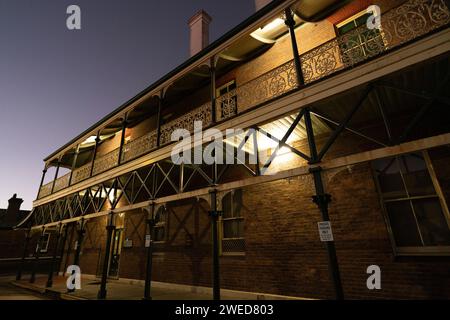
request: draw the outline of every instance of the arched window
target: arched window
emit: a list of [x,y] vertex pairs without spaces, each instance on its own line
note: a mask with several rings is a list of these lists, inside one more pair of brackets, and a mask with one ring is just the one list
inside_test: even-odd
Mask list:
[[223,211],[222,222],[222,253],[241,253],[245,251],[244,228],[244,218],[242,213],[243,209],[242,192],[241,188],[230,192],[225,195],[222,200]]

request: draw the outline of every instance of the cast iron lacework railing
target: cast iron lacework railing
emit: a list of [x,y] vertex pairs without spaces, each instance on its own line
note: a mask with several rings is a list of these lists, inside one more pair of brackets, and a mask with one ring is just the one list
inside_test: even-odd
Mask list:
[[[306,85],[322,79],[335,73],[352,67],[427,34],[450,23],[450,12],[444,0],[411,0],[381,15],[381,30],[368,30],[366,26],[362,26],[327,42],[300,56],[303,77]],[[297,77],[293,59],[217,98],[216,103],[216,109],[217,121],[222,121],[233,117],[242,112],[294,90],[298,88]],[[182,128],[192,132],[194,128],[194,121],[203,121],[203,128],[212,124],[211,103],[208,102],[186,114],[161,126],[160,146],[171,142],[171,135],[174,130]],[[134,159],[156,148],[157,144],[155,131],[126,144],[123,149],[122,162]],[[119,148],[95,161],[93,175],[98,174],[118,165]],[[72,185],[90,177],[91,165],[90,163],[73,171]],[[39,199],[51,194],[52,183],[48,183],[40,188]],[[66,185],[64,176],[64,181],[57,182],[56,190],[63,189]]]
[[91,163],[88,163],[74,170],[71,183],[74,184],[79,182],[89,177],[90,175],[91,167]]
[[201,106],[182,116],[161,126],[160,144],[163,145],[171,142],[171,135],[174,130],[179,129],[185,129],[190,132],[194,132],[194,121],[202,121],[203,127],[209,126],[212,122],[211,109],[211,102],[207,102]]
[[116,166],[117,166],[118,162],[119,153],[119,149],[117,148],[106,154],[100,157],[94,161],[93,174],[94,175],[101,173],[110,169]]
[[[302,71],[305,84],[309,84],[338,72],[352,67],[371,58],[376,57],[392,49],[429,33],[450,23],[450,12],[444,0],[410,0],[400,6],[385,13],[381,17],[381,30],[368,30],[366,26],[362,26],[323,44],[300,56]],[[265,74],[238,87],[229,93],[217,98],[217,111],[218,121],[230,118],[241,112],[284,94],[297,88],[296,74],[293,61],[289,61]]]
[[68,173],[63,176],[59,178],[55,181],[54,192],[61,190],[69,186],[70,173]]
[[40,188],[39,197],[40,198],[47,196],[51,194],[51,190],[52,188],[53,182],[50,182],[44,185]]
[[129,161],[149,152],[157,147],[157,134],[156,130],[146,134],[136,139],[131,141],[124,145],[123,150],[121,162]]

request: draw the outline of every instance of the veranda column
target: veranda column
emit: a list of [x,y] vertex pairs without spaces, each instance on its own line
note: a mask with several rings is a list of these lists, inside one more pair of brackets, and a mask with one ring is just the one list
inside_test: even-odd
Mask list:
[[213,300],[220,300],[220,276],[219,253],[219,249],[218,228],[217,224],[218,222],[218,218],[220,214],[217,210],[217,190],[213,189],[210,193],[211,203],[211,210],[209,213],[211,218],[212,242],[212,252],[213,268],[212,272],[213,276]]
[[38,191],[37,197],[35,198],[39,199],[40,192],[44,182],[45,177],[47,170],[47,166],[45,166],[42,172],[43,172],[42,175],[40,185]]
[[52,185],[51,192],[53,195],[55,185],[56,183],[56,181],[58,177],[61,161],[59,159],[57,163],[57,167],[55,173],[55,174]]
[[156,204],[152,203],[147,218],[147,225],[148,225],[150,241],[147,250],[147,254],[146,273],[144,293],[144,300],[152,300],[151,293],[151,285],[152,269],[153,247],[153,242],[152,237],[153,233],[153,229],[155,225],[155,205]]
[[34,283],[35,282],[36,272],[37,267],[40,255],[41,248],[43,239],[44,238],[45,228],[43,227],[39,238],[38,240],[34,259],[35,257],[32,267],[31,276],[29,281],[30,283]]
[[53,250],[53,254],[52,259],[49,270],[46,286],[48,288],[52,287],[53,281],[54,268],[55,268],[58,251],[59,246],[61,237],[62,229],[63,227],[61,223],[56,233],[56,238]]
[[100,136],[100,131],[98,131],[95,141],[95,145],[94,149],[93,156],[91,163],[90,173],[90,177],[92,177],[94,168],[94,165],[98,149],[98,147],[101,141]]
[[161,121],[162,123],[161,113],[163,101],[163,93],[162,91],[159,97],[158,95],[158,100],[157,119],[157,137],[156,142],[158,148],[160,146],[161,128]]
[[27,253],[28,249],[29,242],[31,238],[31,229],[29,229],[26,234],[25,242],[24,243],[24,247],[20,264],[19,265],[18,270],[16,276],[16,280],[21,280],[23,268],[24,266]]
[[[60,246],[60,252],[59,254],[60,258],[58,264],[58,269],[57,267],[58,273],[61,272],[61,268],[63,260],[65,249],[66,244],[67,242],[69,225],[65,225],[63,229],[64,229],[64,235],[62,239],[62,242]],[[65,272],[65,270],[63,270],[63,275]]]
[[128,123],[127,121],[127,117],[126,115],[122,121],[122,128],[120,144],[119,150],[118,161],[118,165],[120,165],[122,161],[123,148],[125,141],[125,136]]
[[106,241],[105,254],[104,258],[103,265],[102,275],[100,288],[98,294],[98,299],[106,299],[107,292],[106,287],[108,274],[111,246],[113,233],[115,229],[114,215],[115,214],[111,212],[108,217],[108,222],[106,228],[107,232]]
[[[80,257],[82,245],[85,233],[85,227],[86,221],[82,219],[79,223],[79,227],[77,231],[78,235],[76,244],[77,244],[76,250],[75,253],[73,265],[78,266],[79,266],[80,262]],[[76,290],[74,289],[68,289],[68,292],[73,292]]]
[[[315,167],[310,169],[310,173],[313,175],[316,195],[313,196],[313,201],[318,207],[321,213],[322,219],[325,222],[330,221],[328,210],[328,205],[331,201],[331,195],[325,193],[321,172],[322,172],[322,167]],[[334,241],[329,241],[325,243],[327,249],[330,277],[334,286],[335,296],[338,301],[344,299],[344,295],[340,275],[339,267],[336,252]],[[318,154],[314,136],[314,132],[311,120],[310,112],[309,108],[306,108],[305,115],[305,123],[306,127],[311,158],[310,164],[316,164],[318,161]]]
[[294,63],[296,72],[298,85],[299,87],[303,87],[305,83],[301,66],[301,62],[299,54],[298,48],[295,31],[295,21],[292,15],[290,7],[285,10],[286,21],[285,19],[285,24],[288,26],[291,39],[291,44],[292,46]]
[[211,83],[210,88],[211,110],[211,114],[212,124],[216,123],[217,119],[216,110],[216,70],[215,61],[216,61],[215,57],[212,57],[210,61],[210,79]]
[[70,186],[72,183],[73,173],[76,167],[77,160],[78,160],[80,145],[78,145],[74,154],[74,157],[72,162],[70,175],[69,178],[68,186]]

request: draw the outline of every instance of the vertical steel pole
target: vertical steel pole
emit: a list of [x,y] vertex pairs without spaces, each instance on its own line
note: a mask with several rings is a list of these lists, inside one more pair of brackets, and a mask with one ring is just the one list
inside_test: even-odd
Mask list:
[[108,219],[108,223],[106,227],[107,232],[106,241],[105,254],[103,263],[102,274],[101,282],[99,291],[98,292],[98,299],[106,299],[107,292],[106,288],[109,268],[109,263],[111,247],[112,240],[114,229],[115,231],[114,218],[114,214],[110,212]]
[[291,10],[292,9],[289,8],[285,9],[285,14],[286,18],[285,23],[288,26],[291,39],[291,41],[293,52],[294,63],[296,71],[298,86],[302,88],[305,84],[305,83],[301,66],[301,62],[299,54],[297,42],[295,32],[295,21],[292,15]]
[[149,230],[150,240],[149,245],[147,249],[147,258],[146,273],[144,293],[144,300],[152,300],[151,293],[151,288],[152,268],[153,246],[153,238],[152,240],[153,229],[155,225],[155,205],[153,202],[151,205],[151,211],[148,216],[147,219],[147,223]]
[[[65,225],[64,228],[64,234],[60,248],[60,255],[59,253],[60,258],[58,264],[58,269],[57,267],[58,273],[61,271],[61,268],[65,251],[65,247],[67,242],[69,225]],[[65,271],[64,269],[63,272]]]
[[[309,170],[312,175],[313,175],[315,187],[316,195],[313,196],[313,202],[319,207],[323,221],[330,221],[328,210],[328,205],[331,201],[331,195],[325,193],[321,172],[323,170],[319,167],[314,167]],[[341,280],[338,262],[336,252],[334,241],[330,242],[326,242],[326,246],[328,257],[330,277],[334,286],[335,296],[337,300],[344,300],[344,295]],[[310,113],[309,107],[305,107],[305,123],[311,157],[310,165],[318,162],[318,155]]]
[[210,79],[211,83],[210,88],[211,110],[211,119],[213,124],[217,122],[216,105],[216,74],[215,57],[210,58]]
[[36,198],[39,199],[40,192],[44,182],[46,173],[47,171],[47,166],[45,166],[45,167],[42,172],[43,172],[41,179],[41,180],[37,196]]
[[101,141],[100,136],[100,131],[98,131],[95,141],[95,145],[94,149],[93,156],[91,163],[90,173],[90,177],[92,177],[94,168],[94,165],[98,149],[98,147]]
[[[80,262],[80,259],[82,244],[84,237],[85,231],[84,226],[85,228],[85,221],[81,219],[79,228],[77,231],[78,234],[77,245],[75,253],[73,265],[78,266],[79,266]],[[74,289],[68,289],[68,292],[73,292],[76,290]]]
[[60,166],[60,160],[58,160],[54,178],[52,185],[51,193],[53,194],[56,181],[58,177]]
[[31,229],[29,229],[26,234],[26,235],[23,252],[22,255],[21,262],[19,265],[18,270],[16,276],[16,280],[21,280],[22,276],[23,269],[25,262],[26,257],[28,249],[29,242],[31,238]]
[[210,215],[211,219],[212,235],[212,241],[213,275],[213,300],[220,300],[220,276],[219,253],[219,249],[218,228],[217,226],[219,213],[217,210],[217,190],[213,189],[210,193],[211,201],[211,208]]
[[39,260],[42,243],[44,236],[45,229],[43,226],[41,234],[38,240],[36,249],[35,254],[35,259],[33,263],[32,268],[31,276],[29,281],[30,283],[34,283],[35,281],[37,269],[38,262]]
[[123,147],[125,142],[125,138],[126,130],[128,124],[127,119],[127,117],[125,116],[122,122],[122,128],[120,144],[119,151],[118,159],[118,163],[116,164],[120,165],[122,161]]
[[48,277],[46,285],[47,289],[48,288],[52,287],[53,283],[53,279],[54,269],[55,268],[58,251],[59,246],[61,237],[62,229],[62,225],[60,225],[58,231],[57,229],[55,244],[53,250],[53,255],[49,270]]
[[161,114],[163,99],[163,92],[161,92],[161,96],[159,98],[158,96],[158,100],[157,119],[157,146],[158,148],[161,144],[161,121],[162,123]]
[[72,162],[71,170],[69,178],[68,186],[70,186],[72,182],[73,174],[74,171],[76,167],[77,159],[78,161],[79,150],[80,146],[78,145],[75,152],[73,161]]

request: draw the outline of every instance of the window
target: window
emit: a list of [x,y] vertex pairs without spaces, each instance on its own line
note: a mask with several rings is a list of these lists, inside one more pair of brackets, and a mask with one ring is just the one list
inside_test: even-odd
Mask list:
[[223,211],[222,222],[222,253],[242,253],[245,251],[244,228],[244,219],[242,215],[242,189],[237,189],[226,194],[222,200]]
[[450,226],[448,218],[448,210],[445,204],[445,199],[440,198],[440,187],[432,169],[432,164],[426,151],[373,161],[373,167],[392,240],[398,253],[413,254],[440,253],[444,251],[450,251]]
[[44,232],[43,237],[41,240],[40,252],[43,253],[47,252],[48,251],[48,247],[50,238],[50,233],[45,233]]
[[383,51],[385,47],[381,31],[378,29],[371,30],[367,28],[367,21],[371,14],[364,11],[338,24],[336,27],[338,36],[341,36],[340,46],[344,61],[356,63],[365,58],[373,56]]
[[220,100],[220,119],[224,119],[229,117],[235,115],[237,111],[237,96],[235,91],[236,87],[236,82],[234,80],[217,89],[216,93],[217,97],[222,97]]
[[165,241],[166,231],[167,211],[165,207],[160,207],[157,211],[155,217],[155,225],[153,228],[152,240],[155,242],[163,242]]

